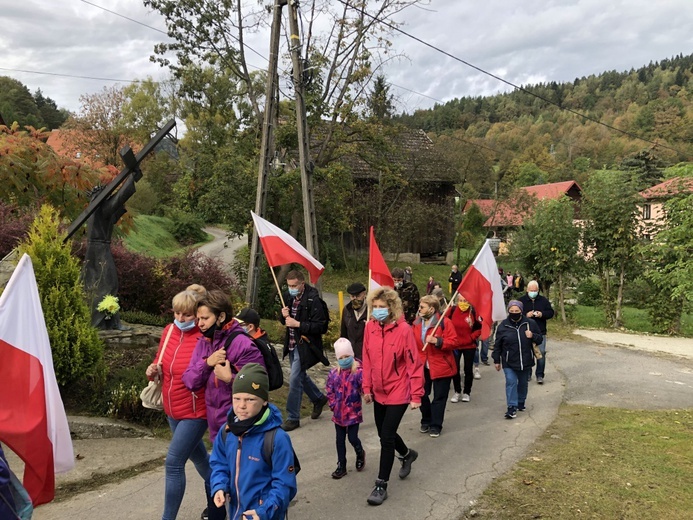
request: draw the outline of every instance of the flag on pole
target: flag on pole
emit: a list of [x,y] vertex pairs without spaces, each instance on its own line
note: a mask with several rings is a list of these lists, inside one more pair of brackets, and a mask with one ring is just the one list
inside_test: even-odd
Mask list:
[[370,226],[369,268],[370,277],[369,284],[369,291],[376,289],[382,286],[394,287],[394,281],[391,275],[391,272],[386,263],[375,240],[374,231],[374,227]]
[[311,283],[316,283],[325,268],[321,263],[317,260],[293,237],[278,227],[251,211],[252,218],[269,265],[271,267],[292,263],[296,263],[301,265],[306,268],[309,273]]
[[51,349],[31,259],[26,253],[20,261],[0,298],[0,440],[12,449],[25,463],[23,483],[31,498],[34,505],[50,502],[54,497],[55,473],[68,471],[74,467],[74,456],[68,423],[55,376]]
[[457,291],[473,306],[482,324],[481,338],[486,339],[490,336],[494,321],[501,321],[507,316],[501,283],[496,262],[487,240],[483,246],[472,264],[466,273]]

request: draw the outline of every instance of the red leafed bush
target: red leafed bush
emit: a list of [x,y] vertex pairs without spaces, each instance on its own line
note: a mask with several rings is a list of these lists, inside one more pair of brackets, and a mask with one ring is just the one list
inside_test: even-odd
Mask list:
[[34,218],[34,212],[0,200],[0,260],[8,254],[16,247],[20,240],[26,236],[28,229]]

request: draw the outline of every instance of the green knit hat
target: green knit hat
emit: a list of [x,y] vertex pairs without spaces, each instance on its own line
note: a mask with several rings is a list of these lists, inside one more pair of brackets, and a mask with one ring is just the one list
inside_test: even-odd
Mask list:
[[266,402],[269,397],[269,381],[267,373],[264,367],[257,363],[248,363],[241,369],[234,379],[232,387],[233,394],[240,393],[248,393],[257,396]]

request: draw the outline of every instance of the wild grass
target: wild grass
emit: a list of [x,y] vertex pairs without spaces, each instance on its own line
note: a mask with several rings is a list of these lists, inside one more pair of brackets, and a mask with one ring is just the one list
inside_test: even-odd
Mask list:
[[181,253],[187,249],[178,242],[170,232],[171,220],[165,217],[154,216],[150,215],[139,215],[134,218],[134,227],[124,239],[125,246],[132,251],[156,258],[165,258]]

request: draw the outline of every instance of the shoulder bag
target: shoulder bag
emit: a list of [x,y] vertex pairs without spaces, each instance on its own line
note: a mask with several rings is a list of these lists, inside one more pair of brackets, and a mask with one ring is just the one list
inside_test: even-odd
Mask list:
[[161,363],[168,343],[173,330],[174,324],[171,324],[161,351],[157,364],[157,373],[154,380],[150,381],[140,394],[140,398],[142,402],[143,407],[156,410],[163,410],[162,383],[162,374]]

